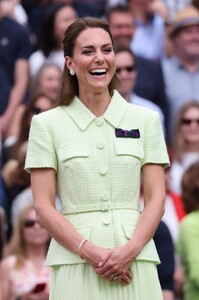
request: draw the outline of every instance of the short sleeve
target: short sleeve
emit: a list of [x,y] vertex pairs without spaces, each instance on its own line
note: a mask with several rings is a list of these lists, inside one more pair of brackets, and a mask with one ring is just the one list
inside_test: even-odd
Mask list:
[[156,112],[151,113],[153,114],[149,114],[149,116],[146,121],[145,128],[146,128],[144,140],[144,157],[142,161],[142,165],[149,163],[157,164],[161,164],[165,168],[169,166],[169,159],[168,155],[162,127],[161,124],[159,116]]
[[30,173],[32,168],[52,168],[56,170],[57,172],[57,158],[56,153],[54,148],[53,139],[47,120],[43,118],[42,114],[33,117],[31,124],[28,142],[28,146],[25,164],[25,170],[29,171]]

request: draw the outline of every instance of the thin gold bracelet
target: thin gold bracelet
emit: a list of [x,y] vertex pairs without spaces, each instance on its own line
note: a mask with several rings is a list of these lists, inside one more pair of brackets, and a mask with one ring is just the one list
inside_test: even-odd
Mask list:
[[83,244],[87,241],[89,240],[85,239],[84,240],[83,239],[79,245],[78,249],[78,253],[81,259],[85,259],[81,256],[81,248]]

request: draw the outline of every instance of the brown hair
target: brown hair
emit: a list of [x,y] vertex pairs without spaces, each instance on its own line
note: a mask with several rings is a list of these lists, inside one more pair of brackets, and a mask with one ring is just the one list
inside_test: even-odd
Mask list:
[[186,149],[185,148],[185,141],[182,133],[181,126],[181,122],[184,115],[190,108],[197,108],[199,111],[199,102],[198,102],[194,100],[188,102],[182,106],[177,115],[175,121],[174,133],[173,138],[173,150],[174,158],[179,161],[181,161],[182,157],[183,154]]
[[185,209],[187,213],[190,213],[191,212],[199,209],[199,162],[197,162],[189,167],[185,172],[182,178],[181,187],[182,185],[182,198]]
[[[68,56],[73,58],[73,53],[75,46],[76,41],[81,32],[89,28],[100,28],[106,31],[109,35],[111,39],[113,46],[114,44],[113,39],[110,31],[108,23],[103,20],[96,18],[88,17],[84,17],[86,18],[81,18],[73,22],[66,30],[64,36],[63,43],[64,57]],[[71,76],[68,69],[65,64],[64,68],[62,80],[60,93],[59,100],[59,105],[68,105],[72,100],[74,96],[78,95],[78,81],[76,76]],[[109,93],[112,95],[117,83],[117,79],[116,75],[114,75],[109,85]]]

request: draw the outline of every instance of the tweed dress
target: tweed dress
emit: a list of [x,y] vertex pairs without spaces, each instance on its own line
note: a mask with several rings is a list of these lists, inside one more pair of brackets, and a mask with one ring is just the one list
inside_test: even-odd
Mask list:
[[[76,96],[70,105],[56,108],[33,117],[30,132],[25,168],[29,171],[33,168],[54,168],[57,173],[57,184],[62,206],[61,213],[72,223],[83,238],[88,239],[95,244],[107,248],[113,248],[126,243],[132,236],[140,215],[139,206],[140,176],[142,166],[147,163],[161,164],[165,168],[169,162],[160,121],[157,113],[142,107],[127,103],[115,90],[114,94],[106,111],[102,117],[95,117]],[[156,266],[160,262],[153,239],[147,244],[136,259],[132,266],[133,278],[132,283],[124,287],[118,282],[110,282],[96,275],[90,265],[76,254],[63,247],[52,238],[45,263],[53,268],[53,275],[50,296],[50,300],[132,300],[161,300],[162,296]]]

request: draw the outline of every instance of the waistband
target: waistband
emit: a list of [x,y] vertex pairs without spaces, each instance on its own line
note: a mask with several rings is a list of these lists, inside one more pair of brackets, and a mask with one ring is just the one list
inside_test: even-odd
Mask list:
[[79,205],[68,208],[64,207],[61,210],[62,214],[64,215],[76,213],[87,212],[91,212],[98,211],[107,212],[111,210],[123,209],[136,210],[138,211],[139,209],[138,204],[130,203],[124,203],[118,202],[120,203],[107,202],[109,203],[99,203],[93,204]]

